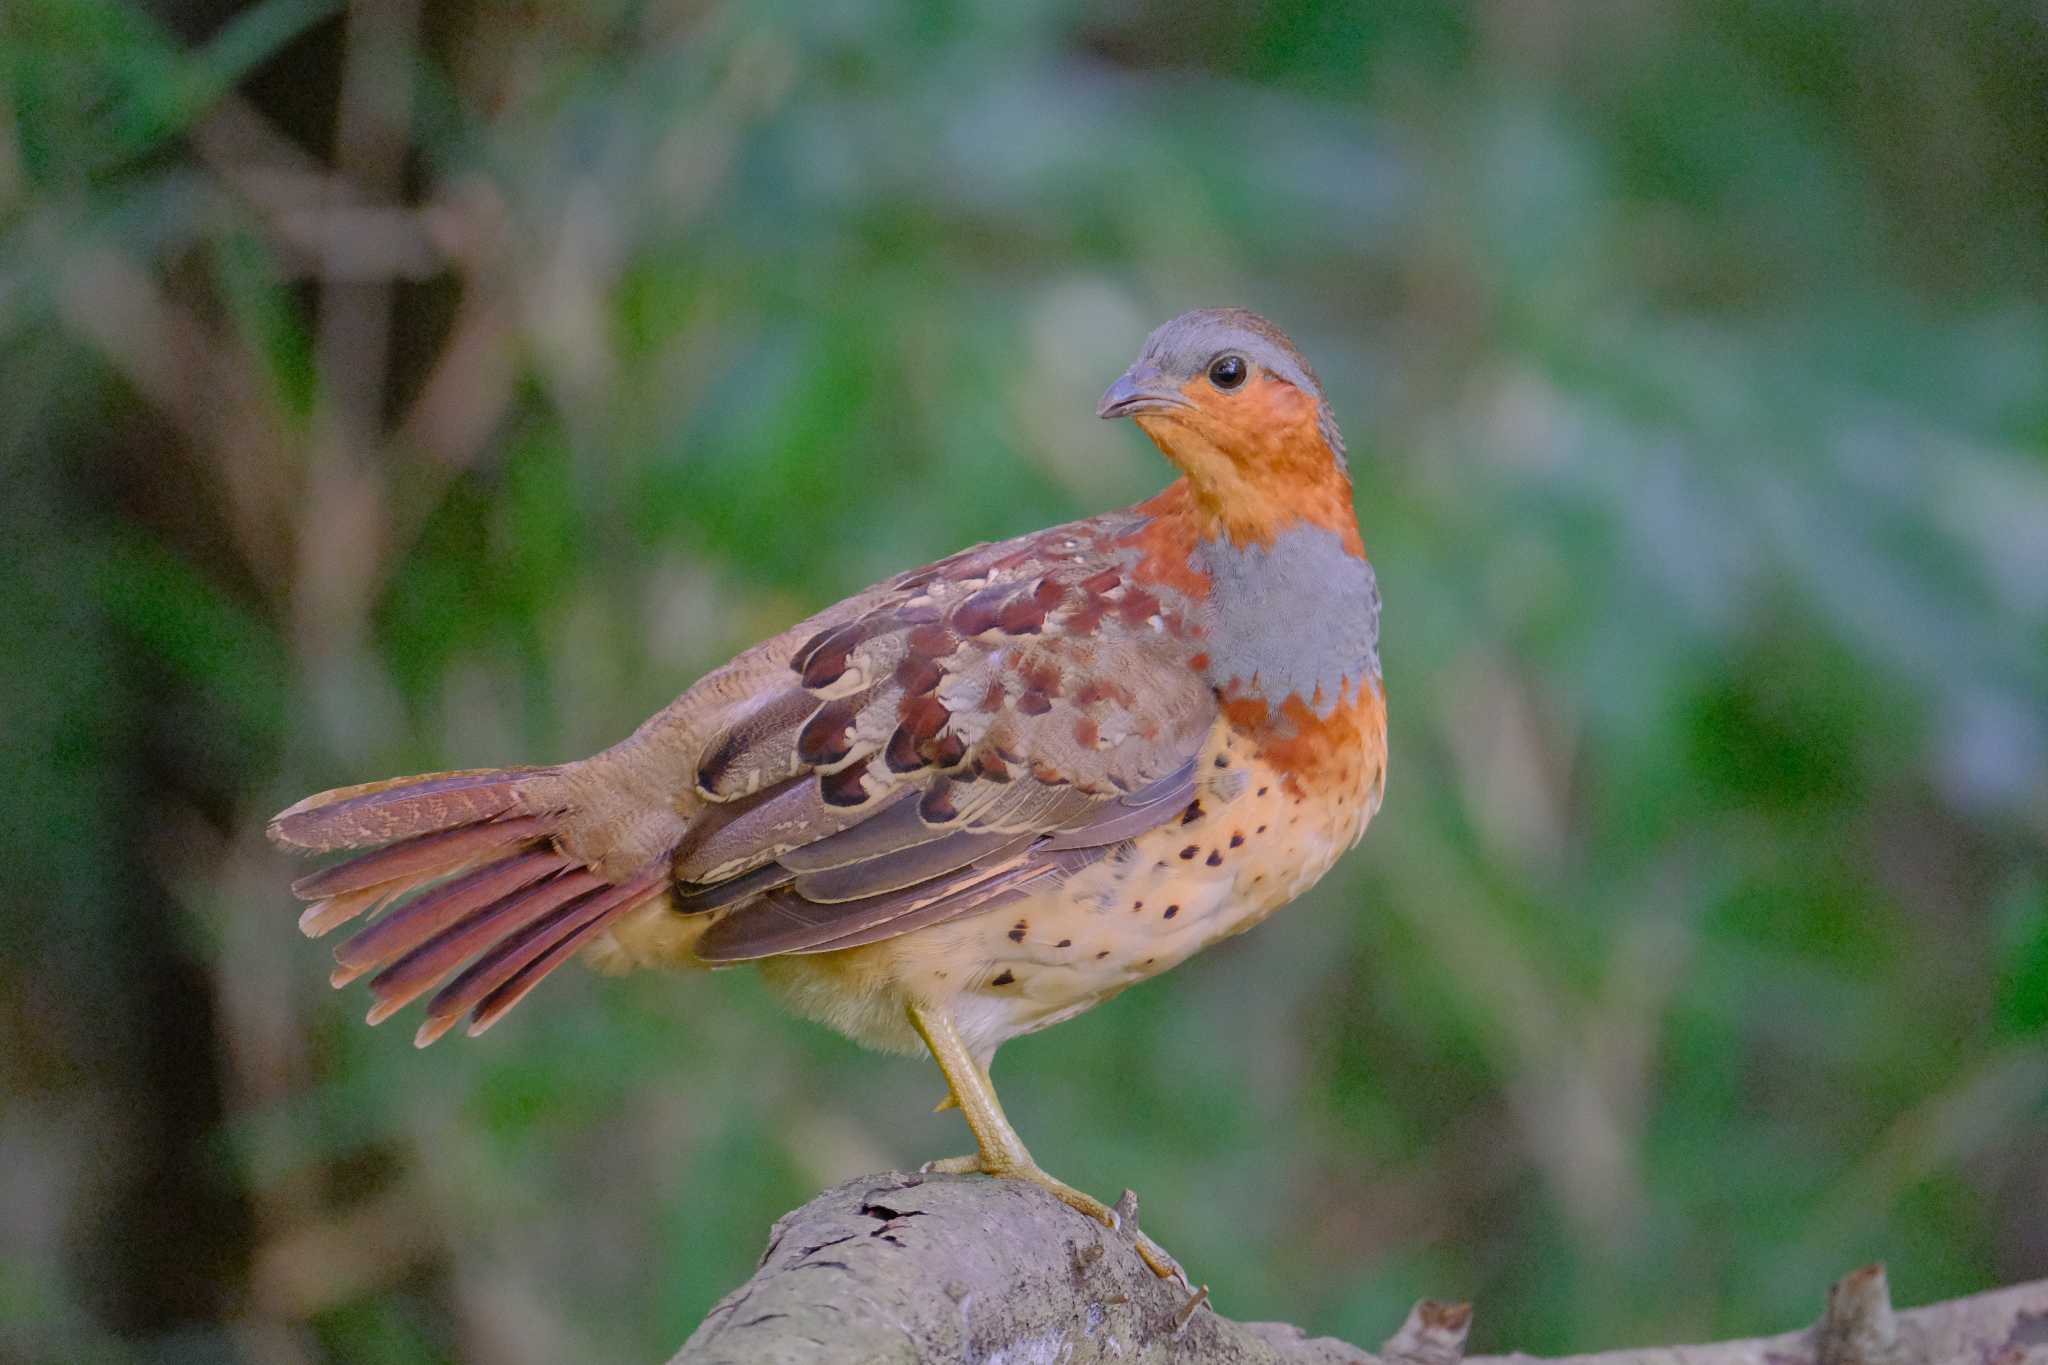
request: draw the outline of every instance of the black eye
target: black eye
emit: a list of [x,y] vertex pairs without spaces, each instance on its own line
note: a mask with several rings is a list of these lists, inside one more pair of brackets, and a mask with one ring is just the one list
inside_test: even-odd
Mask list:
[[1249,368],[1243,358],[1235,354],[1225,354],[1216,358],[1208,368],[1208,377],[1215,387],[1225,390],[1234,389],[1244,382]]

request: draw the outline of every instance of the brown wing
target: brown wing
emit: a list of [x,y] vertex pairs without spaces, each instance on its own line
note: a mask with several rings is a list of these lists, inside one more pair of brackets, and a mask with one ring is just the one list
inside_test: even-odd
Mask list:
[[1189,605],[1132,579],[1131,515],[1122,513],[975,550],[893,580],[792,647],[782,676],[732,705],[700,748],[695,782],[707,804],[677,852],[678,909],[721,915],[698,942],[698,955],[714,963],[855,946],[993,905],[1070,871],[1178,812],[1193,794],[1193,758],[1217,718],[1215,698],[1190,664]]

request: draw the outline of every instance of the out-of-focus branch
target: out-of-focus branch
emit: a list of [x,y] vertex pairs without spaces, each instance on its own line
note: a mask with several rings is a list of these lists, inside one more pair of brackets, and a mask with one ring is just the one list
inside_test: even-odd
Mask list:
[[[314,351],[321,382],[321,405],[311,444],[299,545],[295,640],[298,652],[309,659],[345,662],[358,647],[369,607],[370,592],[389,537],[383,472],[363,456],[379,444],[388,360],[392,283],[386,279],[349,281],[343,260],[323,287]],[[393,72],[408,74],[418,15],[416,0],[354,0],[346,13],[343,73],[335,143],[336,184],[379,204],[396,203],[402,184],[411,80],[392,80]]]
[[[1012,1181],[886,1173],[844,1183],[777,1221],[756,1275],[716,1305],[669,1365],[721,1365],[725,1362],[904,1362],[1000,1359],[1064,1362],[1172,1360],[1216,1365],[1535,1365],[1533,1357],[1464,1357],[1471,1310],[1463,1304],[1420,1303],[1377,1354],[1276,1323],[1238,1323],[1190,1302],[1185,1291],[1152,1275],[1124,1232],[1107,1230],[1032,1186]],[[1883,1267],[1870,1265],[1836,1283],[1816,1325],[1777,1336],[1695,1346],[1628,1349],[1566,1358],[1573,1365],[2048,1365],[2048,1280],[1904,1312],[1893,1311]]]
[[186,435],[194,452],[219,470],[228,523],[237,549],[256,581],[267,586],[286,581],[291,551],[283,529],[291,491],[278,453],[289,446],[288,425],[246,351],[219,337],[189,309],[183,306],[141,260],[111,244],[71,253],[57,268],[57,313],[70,332],[88,344],[169,422]]

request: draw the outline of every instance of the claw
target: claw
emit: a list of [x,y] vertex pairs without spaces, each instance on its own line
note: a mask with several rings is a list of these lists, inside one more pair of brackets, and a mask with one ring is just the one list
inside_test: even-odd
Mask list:
[[1197,1290],[1183,1267],[1153,1239],[1141,1232],[1134,1239],[1135,1249],[1140,1257],[1157,1278],[1174,1282],[1182,1289],[1196,1296],[1187,1310],[1191,1313],[1201,1302],[1206,1301],[1208,1291],[1206,1285]]

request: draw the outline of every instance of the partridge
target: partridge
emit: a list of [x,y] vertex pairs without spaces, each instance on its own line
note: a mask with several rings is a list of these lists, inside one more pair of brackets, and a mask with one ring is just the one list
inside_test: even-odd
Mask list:
[[[581,762],[408,776],[319,793],[274,817],[270,837],[300,850],[374,849],[297,881],[309,936],[382,910],[335,950],[337,987],[368,973],[373,1025],[434,988],[416,1039],[423,1047],[462,1019],[479,1035],[574,954],[602,970],[753,963],[794,1009],[882,1050],[931,1051],[979,1149],[937,1167],[1028,1179],[1113,1226],[1111,1209],[1041,1171],[1004,1115],[987,1069],[1002,1042],[1064,1021],[1266,917],[1313,885],[1362,834],[1384,794],[1387,725],[1378,651],[1379,589],[1360,542],[1342,440],[1317,376],[1286,336],[1253,312],[1192,311],[1162,325],[1101,399],[1099,417],[1132,417],[1182,476],[1138,505],[962,552],[887,580],[756,646],[702,679],[621,743]],[[1163,1275],[1173,1262],[1143,1237],[1138,1247]]]

